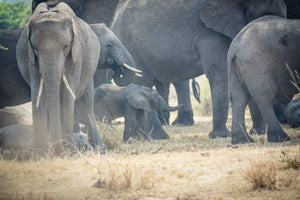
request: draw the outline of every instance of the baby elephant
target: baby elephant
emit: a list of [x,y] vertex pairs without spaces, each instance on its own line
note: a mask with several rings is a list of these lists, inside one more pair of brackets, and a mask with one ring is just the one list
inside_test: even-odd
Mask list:
[[299,127],[300,125],[300,98],[299,98],[292,100],[288,105],[286,109],[286,113],[288,124],[293,128]]
[[[15,124],[10,126],[4,127],[0,129],[0,148],[3,149],[10,149],[19,150],[28,148],[29,149],[34,147],[33,144],[33,131],[32,127],[20,124]],[[83,150],[94,150],[88,142],[87,135],[86,135],[82,133],[74,133],[72,139],[76,145],[78,149]]]
[[130,84],[126,87],[121,87],[108,84],[103,84],[96,88],[94,102],[94,111],[96,116],[102,121],[110,122],[114,119],[121,117],[125,117],[125,127],[123,135],[123,141],[126,142],[131,137],[139,137],[140,133],[146,139],[166,139],[170,137],[168,135],[162,128],[156,112],[155,111],[177,111],[182,106],[170,107],[156,91],[150,88],[133,84]]

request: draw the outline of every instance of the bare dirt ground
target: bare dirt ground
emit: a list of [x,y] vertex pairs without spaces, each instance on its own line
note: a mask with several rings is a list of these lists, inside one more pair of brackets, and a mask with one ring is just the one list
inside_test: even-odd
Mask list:
[[[123,123],[112,127],[105,125],[100,125],[100,132],[108,149],[105,155],[94,153],[79,153],[74,156],[54,157],[50,154],[45,158],[38,160],[6,159],[7,154],[1,153],[0,158],[0,199],[33,200],[82,199],[86,200],[109,199],[155,200],[209,199],[300,199],[300,175],[299,171],[300,155],[300,129],[291,129],[287,126],[283,127],[291,137],[291,141],[278,144],[271,144],[265,141],[265,136],[253,136],[257,143],[241,145],[230,145],[230,138],[222,139],[209,139],[208,134],[212,127],[211,117],[202,117],[196,116],[196,125],[189,127],[164,127],[170,136],[170,140],[152,141],[140,141],[132,140],[127,144],[121,143],[123,127]],[[251,128],[251,120],[247,116],[247,126]],[[228,124],[229,129],[231,120],[229,117]],[[176,117],[174,112],[172,118]]]

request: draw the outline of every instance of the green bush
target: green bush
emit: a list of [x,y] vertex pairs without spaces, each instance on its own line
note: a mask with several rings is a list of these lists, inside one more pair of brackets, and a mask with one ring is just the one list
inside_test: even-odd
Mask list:
[[5,2],[0,2],[0,26],[5,27],[12,27],[19,28],[24,27],[27,22],[28,22],[31,14],[31,8],[30,4],[23,1],[13,2],[9,2],[3,1]]

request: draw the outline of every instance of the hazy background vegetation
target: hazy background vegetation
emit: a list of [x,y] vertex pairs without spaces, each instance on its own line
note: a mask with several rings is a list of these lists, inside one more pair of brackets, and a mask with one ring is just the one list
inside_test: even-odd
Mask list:
[[5,27],[12,27],[17,28],[24,27],[25,25],[29,20],[31,12],[30,0],[0,0],[0,26]]

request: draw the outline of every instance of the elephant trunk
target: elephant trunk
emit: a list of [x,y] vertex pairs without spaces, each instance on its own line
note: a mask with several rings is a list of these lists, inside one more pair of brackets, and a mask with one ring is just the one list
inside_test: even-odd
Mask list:
[[170,112],[175,111],[176,111],[182,108],[183,106],[183,104],[180,104],[180,105],[172,107],[173,106],[165,105],[167,106],[162,109],[166,111],[172,111]]
[[60,77],[52,78],[45,77],[45,87],[47,96],[47,100],[46,102],[48,106],[47,112],[48,116],[48,122],[47,120],[49,138],[51,138],[53,144],[60,144],[58,143],[61,139],[61,121],[60,100],[60,91],[61,79]]
[[128,51],[123,45],[119,45],[118,48],[114,48],[113,52],[113,56],[115,63],[114,70],[114,74],[113,78],[115,83],[119,86],[125,86],[130,84],[131,83],[135,83],[137,80],[137,75],[138,73],[138,77],[142,72],[136,68],[136,65],[132,57]]

